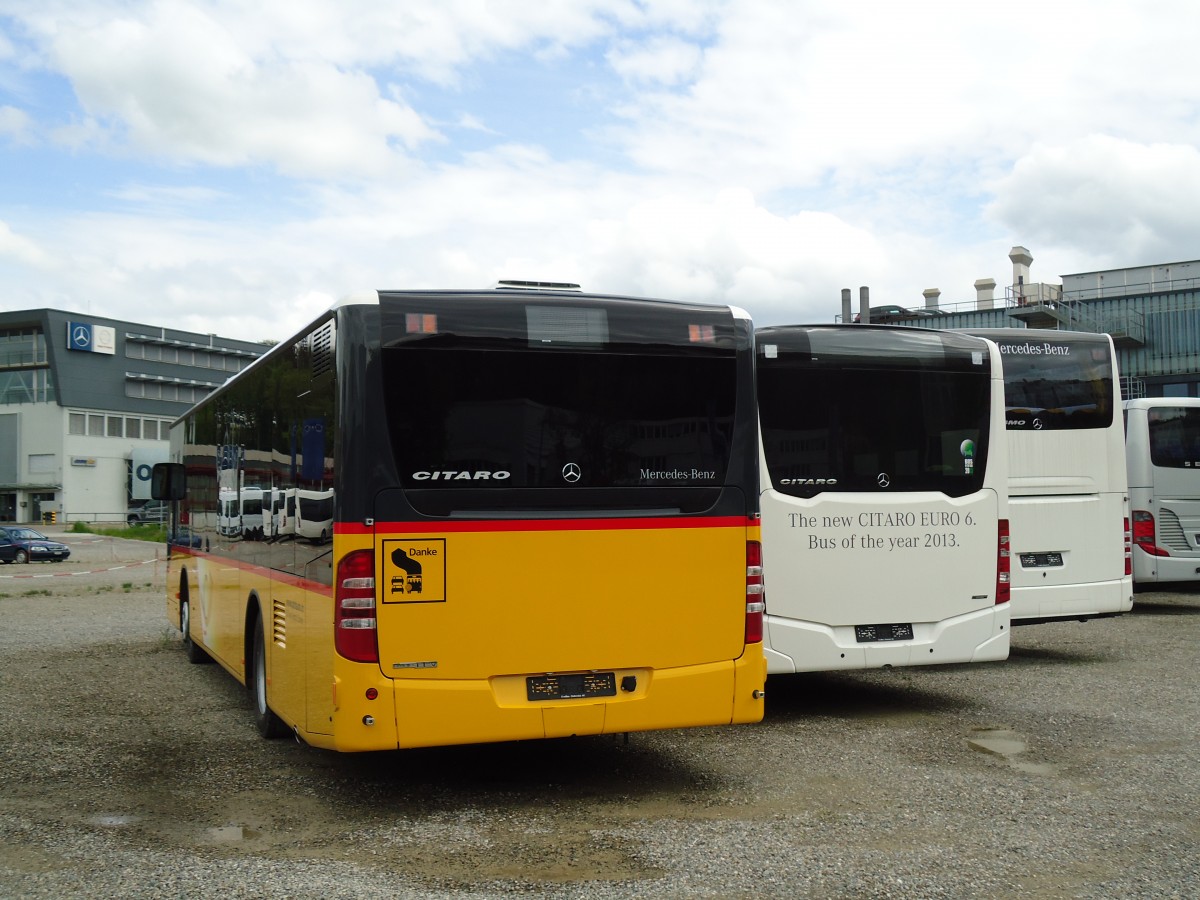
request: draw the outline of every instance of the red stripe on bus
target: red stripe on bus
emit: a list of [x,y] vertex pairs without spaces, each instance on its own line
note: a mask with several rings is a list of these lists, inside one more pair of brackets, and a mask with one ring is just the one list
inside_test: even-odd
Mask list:
[[332,586],[301,577],[278,569],[273,569],[263,564],[183,547],[176,546],[171,549],[174,557],[187,556],[199,560],[203,559],[214,565],[220,565],[252,573],[259,577],[266,578],[275,583],[279,583],[332,597],[333,593]]
[[432,520],[401,522],[377,522],[372,526],[352,522],[334,523],[334,533],[338,535],[370,536],[379,533],[426,533],[580,531],[674,529],[738,527],[758,527],[762,521],[753,517],[727,516],[721,517],[622,518],[555,519],[521,520]]

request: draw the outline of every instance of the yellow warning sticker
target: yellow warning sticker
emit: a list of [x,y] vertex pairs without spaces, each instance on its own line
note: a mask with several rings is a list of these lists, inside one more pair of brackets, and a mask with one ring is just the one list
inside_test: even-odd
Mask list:
[[381,594],[384,602],[415,603],[446,602],[446,539],[425,538],[387,539],[383,541],[384,558],[383,573],[384,578]]

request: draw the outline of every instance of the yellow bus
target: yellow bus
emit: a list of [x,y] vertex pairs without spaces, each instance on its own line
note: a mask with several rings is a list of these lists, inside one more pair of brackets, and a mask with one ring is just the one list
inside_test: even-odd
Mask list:
[[[249,688],[263,736],[293,734],[314,747],[364,751],[754,722],[763,716],[762,588],[752,322],[736,308],[582,293],[575,285],[506,286],[477,291],[382,291],[340,302],[198,403],[171,427],[171,461],[155,470],[155,494],[174,502],[167,607],[192,662],[214,660]],[[246,494],[297,499],[294,527],[230,528],[221,503]]]

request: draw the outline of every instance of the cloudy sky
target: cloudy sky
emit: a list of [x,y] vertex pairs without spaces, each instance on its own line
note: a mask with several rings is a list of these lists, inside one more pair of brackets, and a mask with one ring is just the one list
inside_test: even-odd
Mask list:
[[843,288],[870,287],[873,304],[921,305],[926,288],[940,288],[943,302],[970,301],[977,278],[1012,281],[1008,250],[1019,243],[1033,254],[1033,281],[1059,282],[1061,274],[1200,258],[1200,82],[1194,63],[1200,20],[1195,0],[1018,0],[988,4],[924,0],[398,0],[0,0],[0,310],[48,307],[257,340],[283,337],[342,295],[370,288],[485,287],[502,278],[574,281],[600,292],[736,303],[762,324],[834,320]]

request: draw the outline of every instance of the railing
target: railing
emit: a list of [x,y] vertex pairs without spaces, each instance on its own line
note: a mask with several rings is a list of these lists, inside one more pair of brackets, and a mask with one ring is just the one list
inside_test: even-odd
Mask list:
[[1119,379],[1122,400],[1137,399],[1145,396],[1145,383],[1142,378],[1134,376],[1122,375]]

